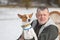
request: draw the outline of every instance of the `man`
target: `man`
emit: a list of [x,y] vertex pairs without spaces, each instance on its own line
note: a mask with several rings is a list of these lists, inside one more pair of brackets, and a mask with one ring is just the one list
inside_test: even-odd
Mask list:
[[42,6],[38,8],[37,9],[37,13],[36,14],[37,20],[34,20],[31,25],[33,25],[31,26],[35,28],[34,29],[38,38],[38,40],[57,40],[58,36],[58,29],[55,24],[51,19],[49,15],[49,12],[47,7],[46,6]]

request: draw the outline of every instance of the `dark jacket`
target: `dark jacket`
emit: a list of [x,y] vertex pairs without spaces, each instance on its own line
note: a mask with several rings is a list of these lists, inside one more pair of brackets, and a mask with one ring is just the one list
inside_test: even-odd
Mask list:
[[[58,36],[58,28],[56,26],[52,24],[48,25],[46,28],[45,27],[39,36],[39,37],[38,37],[39,29],[41,29],[41,28],[43,25],[39,25],[38,21],[36,20],[37,21],[37,24],[35,25],[34,30],[37,35],[38,38],[38,40],[55,40],[57,37]],[[31,24],[32,25],[32,24]],[[44,24],[45,25],[45,24]],[[39,26],[38,25],[39,25]],[[39,28],[40,27],[40,28]],[[38,32],[37,32],[38,31]]]

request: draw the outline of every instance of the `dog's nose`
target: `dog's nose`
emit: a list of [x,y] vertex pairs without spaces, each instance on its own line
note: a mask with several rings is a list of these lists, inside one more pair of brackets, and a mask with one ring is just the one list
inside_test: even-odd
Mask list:
[[30,19],[27,20],[30,22]]

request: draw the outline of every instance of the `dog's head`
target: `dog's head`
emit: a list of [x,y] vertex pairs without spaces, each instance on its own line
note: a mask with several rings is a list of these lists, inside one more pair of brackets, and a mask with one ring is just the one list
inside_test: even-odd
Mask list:
[[30,22],[32,17],[33,13],[31,14],[23,14],[25,15],[18,14],[18,16],[22,21],[23,22]]

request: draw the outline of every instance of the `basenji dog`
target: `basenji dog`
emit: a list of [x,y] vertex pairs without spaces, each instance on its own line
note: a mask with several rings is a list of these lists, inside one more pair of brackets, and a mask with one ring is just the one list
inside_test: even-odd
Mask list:
[[30,40],[34,38],[34,40],[38,40],[36,35],[34,31],[32,26],[30,25],[32,21],[32,19],[31,21],[33,13],[31,14],[23,14],[25,15],[18,14],[18,16],[22,21],[22,26],[21,27],[23,28],[23,32],[24,38],[26,40]]

